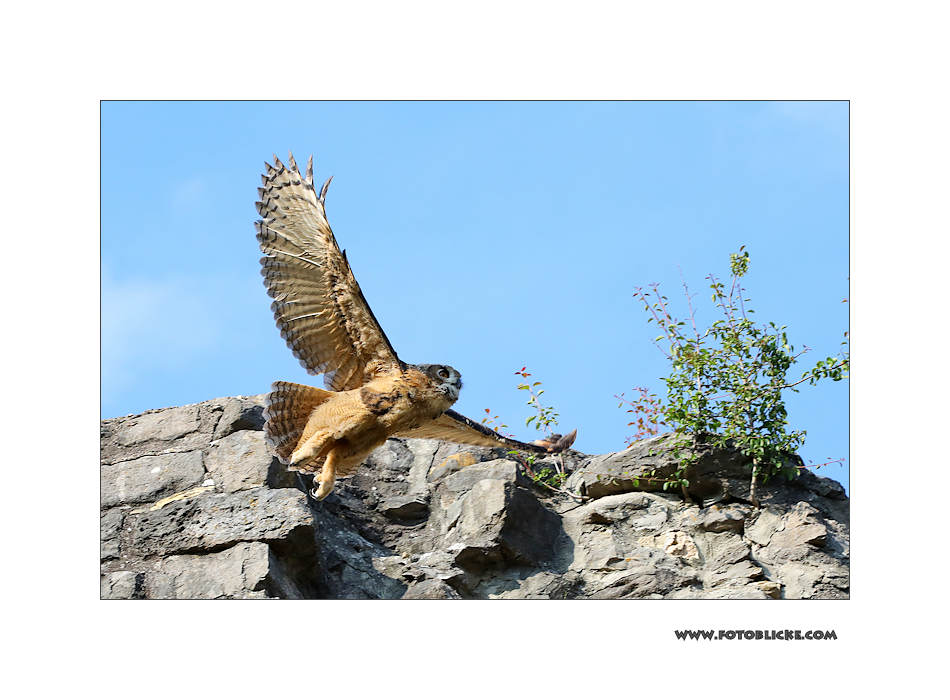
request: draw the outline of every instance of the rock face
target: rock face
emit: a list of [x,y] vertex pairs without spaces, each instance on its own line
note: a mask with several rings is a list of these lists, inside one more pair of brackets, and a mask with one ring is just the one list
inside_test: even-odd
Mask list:
[[352,477],[339,481],[329,498],[317,503],[307,498],[307,487],[269,455],[263,441],[263,396],[226,398],[101,421],[101,598],[236,598],[455,599],[468,598],[847,598],[849,589],[849,502],[839,483],[804,472],[793,482],[775,480],[759,487],[760,508],[748,504],[749,468],[735,453],[698,446],[701,458],[690,478],[689,503],[678,493],[659,491],[653,478],[673,469],[665,436],[644,440],[621,452],[590,457],[572,451],[564,457],[574,498],[536,486],[504,451],[425,440],[392,439],[373,453]]

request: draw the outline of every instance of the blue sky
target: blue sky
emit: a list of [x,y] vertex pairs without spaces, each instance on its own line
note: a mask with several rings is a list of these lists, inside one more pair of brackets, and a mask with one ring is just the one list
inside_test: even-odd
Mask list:
[[[477,419],[490,407],[523,440],[537,437],[523,422],[530,413],[513,371],[527,365],[561,415],[561,428],[579,428],[576,448],[592,454],[622,449],[629,419],[613,396],[642,384],[661,393],[666,360],[651,342],[656,333],[633,294],[635,286],[658,282],[678,311],[685,312],[681,273],[696,296],[700,324],[713,320],[705,274],[728,275],[728,255],[744,244],[752,256],[746,283],[758,320],[786,324],[792,344],[814,348],[788,376],[796,378],[819,358],[837,352],[848,319],[848,154],[848,104],[841,102],[289,102],[107,102],[102,104],[102,417],[109,417],[229,395],[263,393],[277,379],[323,385],[303,371],[278,335],[258,270],[254,204],[264,160],[292,151],[301,163],[313,152],[317,179],[335,176],[327,200],[328,217],[373,310],[404,361],[453,364],[466,383],[455,409]],[[848,456],[848,382],[803,387],[788,399],[790,426],[809,431],[802,455],[809,463]],[[847,463],[818,470],[847,485]]]

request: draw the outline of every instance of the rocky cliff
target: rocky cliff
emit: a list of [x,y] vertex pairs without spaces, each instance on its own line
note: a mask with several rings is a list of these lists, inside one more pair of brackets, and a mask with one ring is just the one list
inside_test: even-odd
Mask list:
[[263,396],[226,398],[101,421],[101,598],[334,598],[363,599],[568,598],[847,598],[849,589],[849,502],[839,483],[804,472],[795,482],[773,481],[760,489],[760,509],[748,503],[748,467],[736,454],[697,446],[702,457],[692,478],[694,502],[715,491],[720,501],[704,508],[670,492],[639,490],[650,484],[641,477],[653,470],[660,475],[673,466],[660,435],[621,452],[596,456],[567,453],[568,489],[581,496],[573,498],[537,487],[503,451],[424,440],[389,440],[323,502],[309,500],[302,484],[267,452],[262,435]]

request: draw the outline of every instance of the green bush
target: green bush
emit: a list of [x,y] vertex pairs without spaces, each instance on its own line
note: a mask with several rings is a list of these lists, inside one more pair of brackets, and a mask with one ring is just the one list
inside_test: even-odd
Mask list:
[[796,352],[786,336],[786,327],[754,322],[740,281],[749,269],[750,257],[744,246],[730,256],[731,280],[728,287],[713,275],[707,276],[712,301],[722,315],[703,332],[698,329],[689,289],[683,282],[689,311],[688,322],[672,316],[667,299],[653,283],[648,291],[638,287],[635,294],[661,332],[654,340],[670,361],[670,373],[662,379],[666,386],[665,401],[639,387],[640,395],[631,401],[618,396],[638,418],[629,424],[640,428],[634,439],[658,432],[658,425],[667,425],[675,431],[674,455],[680,462],[680,468],[663,486],[688,488],[687,469],[699,457],[688,449],[696,438],[721,447],[732,445],[752,460],[752,501],[756,503],[756,480],[781,475],[792,479],[800,469],[791,458],[804,442],[805,430],[789,430],[783,393],[788,390],[797,392],[799,385],[826,379],[837,381],[847,377],[850,364],[846,331],[840,354],[820,360],[795,382],[785,378],[794,364],[809,348]]

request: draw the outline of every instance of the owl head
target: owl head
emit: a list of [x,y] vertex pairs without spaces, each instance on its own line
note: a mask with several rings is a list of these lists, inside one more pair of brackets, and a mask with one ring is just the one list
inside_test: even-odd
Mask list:
[[422,364],[414,366],[428,376],[436,388],[447,396],[453,403],[458,399],[460,390],[462,386],[462,382],[460,373],[452,367],[446,365],[432,364]]

